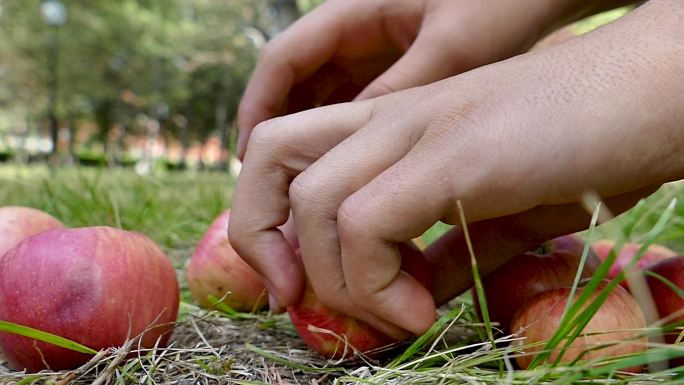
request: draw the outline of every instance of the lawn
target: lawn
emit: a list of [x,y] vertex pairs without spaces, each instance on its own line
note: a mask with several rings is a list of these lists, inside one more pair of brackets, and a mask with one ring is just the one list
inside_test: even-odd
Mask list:
[[[585,363],[569,366],[543,365],[532,371],[514,370],[511,357],[520,352],[508,342],[512,336],[494,334],[495,342],[487,338],[489,326],[478,322],[467,295],[452,301],[450,306],[439,310],[442,317],[430,332],[410,346],[403,346],[389,361],[343,362],[328,362],[309,352],[296,335],[286,316],[266,314],[230,316],[216,311],[210,312],[197,308],[184,283],[184,266],[194,247],[213,218],[229,206],[234,180],[225,173],[203,172],[164,173],[154,176],[141,176],[125,169],[103,170],[88,168],[49,169],[41,167],[0,166],[0,205],[23,205],[43,209],[72,227],[104,225],[142,232],[157,242],[174,262],[181,282],[182,298],[181,313],[170,349],[137,352],[136,358],[123,362],[128,350],[109,351],[97,356],[90,364],[71,372],[30,375],[14,372],[0,365],[0,383],[53,383],[57,384],[124,383],[252,384],[273,383],[425,383],[444,384],[477,383],[574,383],[594,380],[606,383],[661,383],[675,380],[683,372],[675,370],[630,375],[617,373],[609,367]],[[668,184],[635,209],[596,229],[592,238],[610,237],[642,242],[656,241],[684,253],[684,205],[678,203],[668,210],[674,198],[684,199],[684,184]],[[435,239],[446,227],[438,226],[426,235],[424,239]],[[657,233],[652,231],[662,216],[672,215]],[[626,359],[649,362],[654,358],[643,355]]]

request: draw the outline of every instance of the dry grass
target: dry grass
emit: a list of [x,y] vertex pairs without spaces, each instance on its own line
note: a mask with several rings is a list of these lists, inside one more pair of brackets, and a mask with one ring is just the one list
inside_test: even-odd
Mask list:
[[[517,336],[495,334],[492,345],[483,324],[477,323],[467,297],[461,298],[442,311],[443,317],[432,331],[413,345],[400,347],[384,361],[329,362],[310,352],[296,334],[286,316],[263,314],[233,319],[217,312],[210,312],[196,307],[184,284],[184,264],[202,233],[216,214],[229,206],[232,181],[223,174],[178,174],[155,177],[142,177],[122,171],[104,172],[73,170],[63,170],[51,174],[43,169],[0,169],[0,204],[22,204],[44,209],[61,218],[69,226],[107,225],[142,231],[158,242],[174,262],[181,282],[183,303],[180,317],[167,349],[141,350],[132,342],[121,348],[101,352],[88,363],[77,370],[28,374],[10,370],[0,361],[0,384],[329,384],[539,384],[601,383],[606,384],[649,384],[678,383],[684,371],[675,369],[635,375],[597,369],[602,366],[593,363],[565,366],[544,365],[533,371],[516,370],[513,360],[522,351],[508,343]],[[631,217],[626,215],[603,233],[610,234],[625,228],[635,229],[633,238],[638,239],[650,229],[671,198],[684,196],[684,184],[673,184],[666,187]],[[677,205],[673,220],[657,240],[684,251],[684,206]]]

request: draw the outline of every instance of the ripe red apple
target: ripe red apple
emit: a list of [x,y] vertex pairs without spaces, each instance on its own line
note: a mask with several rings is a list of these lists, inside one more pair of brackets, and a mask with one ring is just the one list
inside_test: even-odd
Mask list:
[[[581,356],[581,360],[592,360],[645,351],[647,347],[647,337],[642,333],[647,324],[644,315],[635,299],[622,287],[617,285],[580,334],[570,345],[559,362],[568,363]],[[571,289],[569,287],[549,290],[538,294],[530,299],[515,313],[511,325],[512,331],[527,338],[516,343],[519,345],[542,343],[549,340],[558,329]],[[516,356],[516,360],[521,368],[526,369],[535,357],[534,353],[544,349],[543,343],[525,348],[525,355]],[[592,295],[588,303],[591,303],[605,286],[605,281]],[[560,349],[556,347],[549,358],[553,363],[558,356]],[[642,367],[633,367],[620,370],[639,372]],[[580,296],[584,288],[579,288],[574,296],[575,300]],[[604,343],[609,346],[600,348]]]
[[[487,306],[491,322],[497,322],[504,330],[510,323],[513,315],[522,305],[524,301],[541,292],[552,289],[571,286],[574,281],[579,265],[584,245],[583,241],[574,235],[566,235],[546,242],[540,249],[524,253],[513,258],[482,280]],[[589,252],[581,277],[591,277],[600,263],[596,256]],[[478,315],[480,310],[475,291],[473,288],[473,297]]]
[[50,229],[63,228],[63,224],[58,220],[45,212],[33,208],[18,206],[6,206],[0,208],[0,240],[0,257],[27,237]]
[[[51,230],[28,237],[0,259],[0,319],[62,336],[97,350],[122,345],[128,337],[135,338],[144,332],[140,343],[143,348],[153,348],[158,339],[161,347],[166,344],[178,312],[179,300],[179,288],[174,267],[153,241],[141,234],[107,227],[92,227],[88,228]],[[51,370],[72,369],[88,361],[90,356],[13,334],[0,332],[0,351],[14,369],[36,371],[46,368],[46,363]]]
[[[302,298],[298,304],[288,307],[287,311],[294,326],[301,337],[310,348],[329,359],[352,358],[355,352],[368,353],[387,346],[397,341],[363,322],[329,308],[320,303],[312,288],[307,284]],[[430,287],[431,275],[428,269],[426,259],[420,250],[411,243],[406,243],[398,245],[402,256],[402,269],[410,274],[426,287]],[[310,325],[314,328],[320,330],[311,330]]]
[[[681,323],[684,319],[684,299],[678,295],[675,291],[659,278],[646,274],[646,280],[657,309],[659,318],[661,319],[666,318],[666,324]],[[646,268],[645,272],[655,273],[680,289],[684,290],[684,255],[680,255],[662,260]],[[666,335],[666,341],[670,343],[675,342],[680,330],[676,330]]]
[[[636,270],[641,270],[654,263],[676,255],[675,252],[664,246],[656,244],[651,244],[637,262],[634,268]],[[640,244],[630,243],[624,243],[608,273],[607,278],[614,279],[628,265],[641,246]],[[615,245],[615,241],[611,240],[598,240],[593,242],[591,247],[602,262],[606,259]],[[623,287],[628,288],[628,283],[626,280],[620,283]]]
[[207,296],[212,295],[223,300],[223,302],[232,308],[239,311],[256,311],[262,308],[267,304],[268,296],[261,277],[245,262],[241,258],[230,244],[228,237],[228,228],[230,211],[226,210],[214,220],[192,255],[188,266],[186,275],[188,284],[193,296],[201,306],[209,308],[213,305]]

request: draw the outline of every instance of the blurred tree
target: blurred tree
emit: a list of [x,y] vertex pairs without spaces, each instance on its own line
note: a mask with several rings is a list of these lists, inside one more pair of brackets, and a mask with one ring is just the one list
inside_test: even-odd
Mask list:
[[[226,1],[204,0],[121,0],[114,2],[78,0],[63,0],[69,10],[69,20],[63,28],[60,47],[58,113],[73,131],[85,117],[97,125],[97,133],[90,142],[104,151],[118,153],[118,148],[127,142],[122,137],[133,135],[150,136],[150,124],[139,124],[144,121],[157,121],[158,138],[177,138],[186,145],[214,134],[229,138],[229,132],[244,84],[253,65],[257,49],[253,35],[254,22],[267,5],[266,0],[236,0]],[[50,33],[40,18],[41,0],[1,2],[0,27],[0,115],[17,124],[27,116],[44,128],[47,97],[46,83],[48,79],[46,54]],[[72,132],[68,138],[76,138],[78,133]]]

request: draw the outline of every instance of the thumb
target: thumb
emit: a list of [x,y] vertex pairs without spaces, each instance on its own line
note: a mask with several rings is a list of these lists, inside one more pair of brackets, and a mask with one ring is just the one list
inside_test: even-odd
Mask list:
[[458,63],[454,53],[453,44],[445,40],[445,34],[423,30],[403,56],[389,68],[369,84],[356,96],[355,100],[364,100],[387,94],[404,89],[428,84],[445,78],[457,73],[459,69],[464,67],[462,63]]

